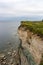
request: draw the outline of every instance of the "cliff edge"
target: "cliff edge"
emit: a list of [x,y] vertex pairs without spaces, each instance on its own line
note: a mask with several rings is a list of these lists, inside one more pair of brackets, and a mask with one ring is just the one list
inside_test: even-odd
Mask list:
[[24,26],[21,24],[18,29],[18,31],[19,39],[23,42],[21,44],[23,51],[23,52],[26,57],[29,64],[30,65],[43,65],[43,40],[40,36],[40,35],[35,34],[31,31],[29,30],[31,29],[27,28],[24,24]]

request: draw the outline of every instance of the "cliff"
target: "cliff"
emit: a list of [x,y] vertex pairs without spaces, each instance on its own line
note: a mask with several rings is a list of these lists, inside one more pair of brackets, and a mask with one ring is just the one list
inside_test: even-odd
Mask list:
[[[25,25],[24,28],[21,24],[18,29],[18,33],[20,41],[21,41],[22,53],[23,51],[24,57],[25,55],[27,60],[29,64],[30,65],[40,65],[41,62],[42,63],[43,63],[43,56],[42,58],[43,54],[43,39],[41,38],[39,38],[41,37],[36,35],[38,34],[35,34],[28,29],[27,30]],[[42,64],[41,65],[43,65],[43,64]]]

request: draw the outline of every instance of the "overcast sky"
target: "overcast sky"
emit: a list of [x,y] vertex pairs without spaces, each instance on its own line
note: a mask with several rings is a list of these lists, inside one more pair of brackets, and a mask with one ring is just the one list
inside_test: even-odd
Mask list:
[[43,0],[0,0],[0,16],[29,16],[36,15],[41,16],[39,15],[43,16]]

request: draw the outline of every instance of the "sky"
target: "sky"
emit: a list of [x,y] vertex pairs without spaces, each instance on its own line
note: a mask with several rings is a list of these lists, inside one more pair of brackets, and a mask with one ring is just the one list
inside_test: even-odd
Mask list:
[[39,16],[43,16],[43,0],[0,0],[0,14],[1,18],[3,16],[16,16],[14,17],[19,16],[36,16],[34,15]]

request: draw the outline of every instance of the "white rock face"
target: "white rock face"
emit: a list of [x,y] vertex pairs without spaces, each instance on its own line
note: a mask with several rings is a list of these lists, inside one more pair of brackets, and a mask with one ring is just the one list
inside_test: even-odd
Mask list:
[[19,38],[22,40],[22,47],[27,49],[32,55],[33,56],[35,61],[37,64],[38,65],[39,65],[42,58],[43,50],[43,40],[41,40],[41,38],[36,35],[35,35],[28,30],[24,31],[22,27],[21,29],[18,29]]

